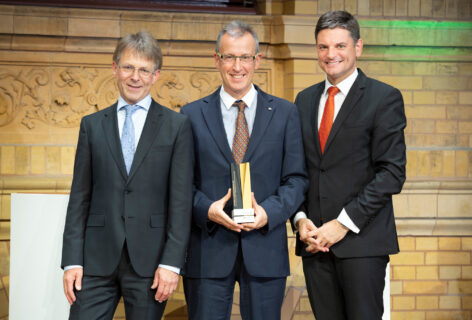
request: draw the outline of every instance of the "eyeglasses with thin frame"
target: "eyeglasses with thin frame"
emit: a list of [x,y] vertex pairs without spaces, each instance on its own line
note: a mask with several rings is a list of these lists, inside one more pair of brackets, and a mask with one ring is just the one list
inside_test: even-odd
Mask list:
[[257,55],[258,54],[252,55],[244,55],[238,56],[230,54],[223,54],[217,53],[217,56],[226,64],[231,64],[235,63],[237,59],[239,59],[241,63],[248,64],[252,62],[256,59]]
[[[136,67],[131,65],[122,65],[124,66],[119,66],[119,70],[120,69],[122,74],[126,76],[128,76],[134,74]],[[144,68],[139,68],[138,71],[138,75],[142,78],[148,78],[156,72],[154,71],[155,72],[146,69]]]

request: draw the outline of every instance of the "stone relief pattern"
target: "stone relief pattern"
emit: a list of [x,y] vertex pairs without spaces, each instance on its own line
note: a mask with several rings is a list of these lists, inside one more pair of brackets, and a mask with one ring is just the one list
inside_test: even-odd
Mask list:
[[[116,101],[118,93],[114,78],[109,68],[71,67],[40,67],[20,66],[0,69],[0,128],[15,122],[33,131],[40,121],[48,126],[67,128],[78,126],[82,117],[86,115],[102,109],[110,105]],[[151,91],[152,96],[163,105],[178,112],[183,105],[212,93],[220,84],[220,77],[217,70],[205,70],[163,69],[157,83]],[[270,70],[263,70],[255,74],[254,82],[267,92],[267,82]]]

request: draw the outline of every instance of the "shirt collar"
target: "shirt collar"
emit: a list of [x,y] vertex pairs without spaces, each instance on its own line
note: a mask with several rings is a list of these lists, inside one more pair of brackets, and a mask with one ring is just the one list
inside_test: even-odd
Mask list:
[[[147,111],[149,110],[152,100],[151,96],[149,93],[146,97],[134,104],[139,106]],[[120,96],[118,100],[117,107],[117,111],[122,110],[120,109],[129,104]]]
[[221,86],[220,95],[220,97],[226,109],[230,109],[235,101],[239,100],[243,100],[248,108],[251,108],[255,98],[257,94],[257,92],[253,84],[251,84],[251,87],[247,94],[241,99],[236,99],[230,95],[230,94],[225,91],[223,86]]
[[[347,95],[349,91],[356,79],[358,75],[358,71],[356,67],[354,71],[354,72],[345,79],[336,85],[336,86],[344,96],[348,96]],[[329,88],[329,87],[333,86],[326,77],[325,83],[325,87],[323,93],[324,96]]]

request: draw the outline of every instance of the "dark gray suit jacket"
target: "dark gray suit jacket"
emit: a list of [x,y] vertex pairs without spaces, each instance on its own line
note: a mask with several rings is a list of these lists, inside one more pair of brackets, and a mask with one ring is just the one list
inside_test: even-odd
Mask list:
[[[349,231],[345,238],[330,249],[338,257],[355,257],[378,256],[395,253],[399,251],[392,202],[392,194],[399,193],[405,180],[406,150],[403,130],[406,125],[403,100],[400,91],[386,84],[367,77],[360,69],[358,76],[350,90],[334,122],[326,144],[324,154],[321,154],[317,128],[318,108],[325,82],[319,83],[300,92],[295,101],[300,113],[306,159],[310,180],[310,184],[305,203],[301,208],[317,226],[337,218],[343,208],[361,231],[358,235]],[[296,254],[307,255],[305,244],[297,239]]]
[[118,130],[116,104],[83,118],[81,123],[74,168],[74,173],[63,238],[62,267],[69,265],[83,265],[85,275],[103,276],[110,275],[118,265],[125,240],[126,241],[131,263],[137,274],[143,277],[152,277],[159,263],[182,268],[189,236],[192,200],[193,156],[193,143],[190,124],[187,118],[152,101],[138,145],[129,175],[126,173]]

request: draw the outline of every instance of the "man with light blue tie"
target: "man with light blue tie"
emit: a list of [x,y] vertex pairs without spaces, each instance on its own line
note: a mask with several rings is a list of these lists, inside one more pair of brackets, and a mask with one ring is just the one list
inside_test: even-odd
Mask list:
[[123,296],[127,319],[160,319],[164,311],[166,300],[176,288],[185,256],[190,230],[193,166],[193,149],[191,127],[187,117],[161,106],[150,97],[151,87],[158,79],[162,62],[162,54],[156,40],[146,30],[123,37],[119,42],[113,56],[113,72],[120,95],[118,102],[103,110],[83,118],[81,123],[74,167],[74,173],[63,238],[63,246],[61,267],[65,270],[63,279],[65,295],[71,305],[70,319],[90,320],[95,319],[112,319],[119,300]]

